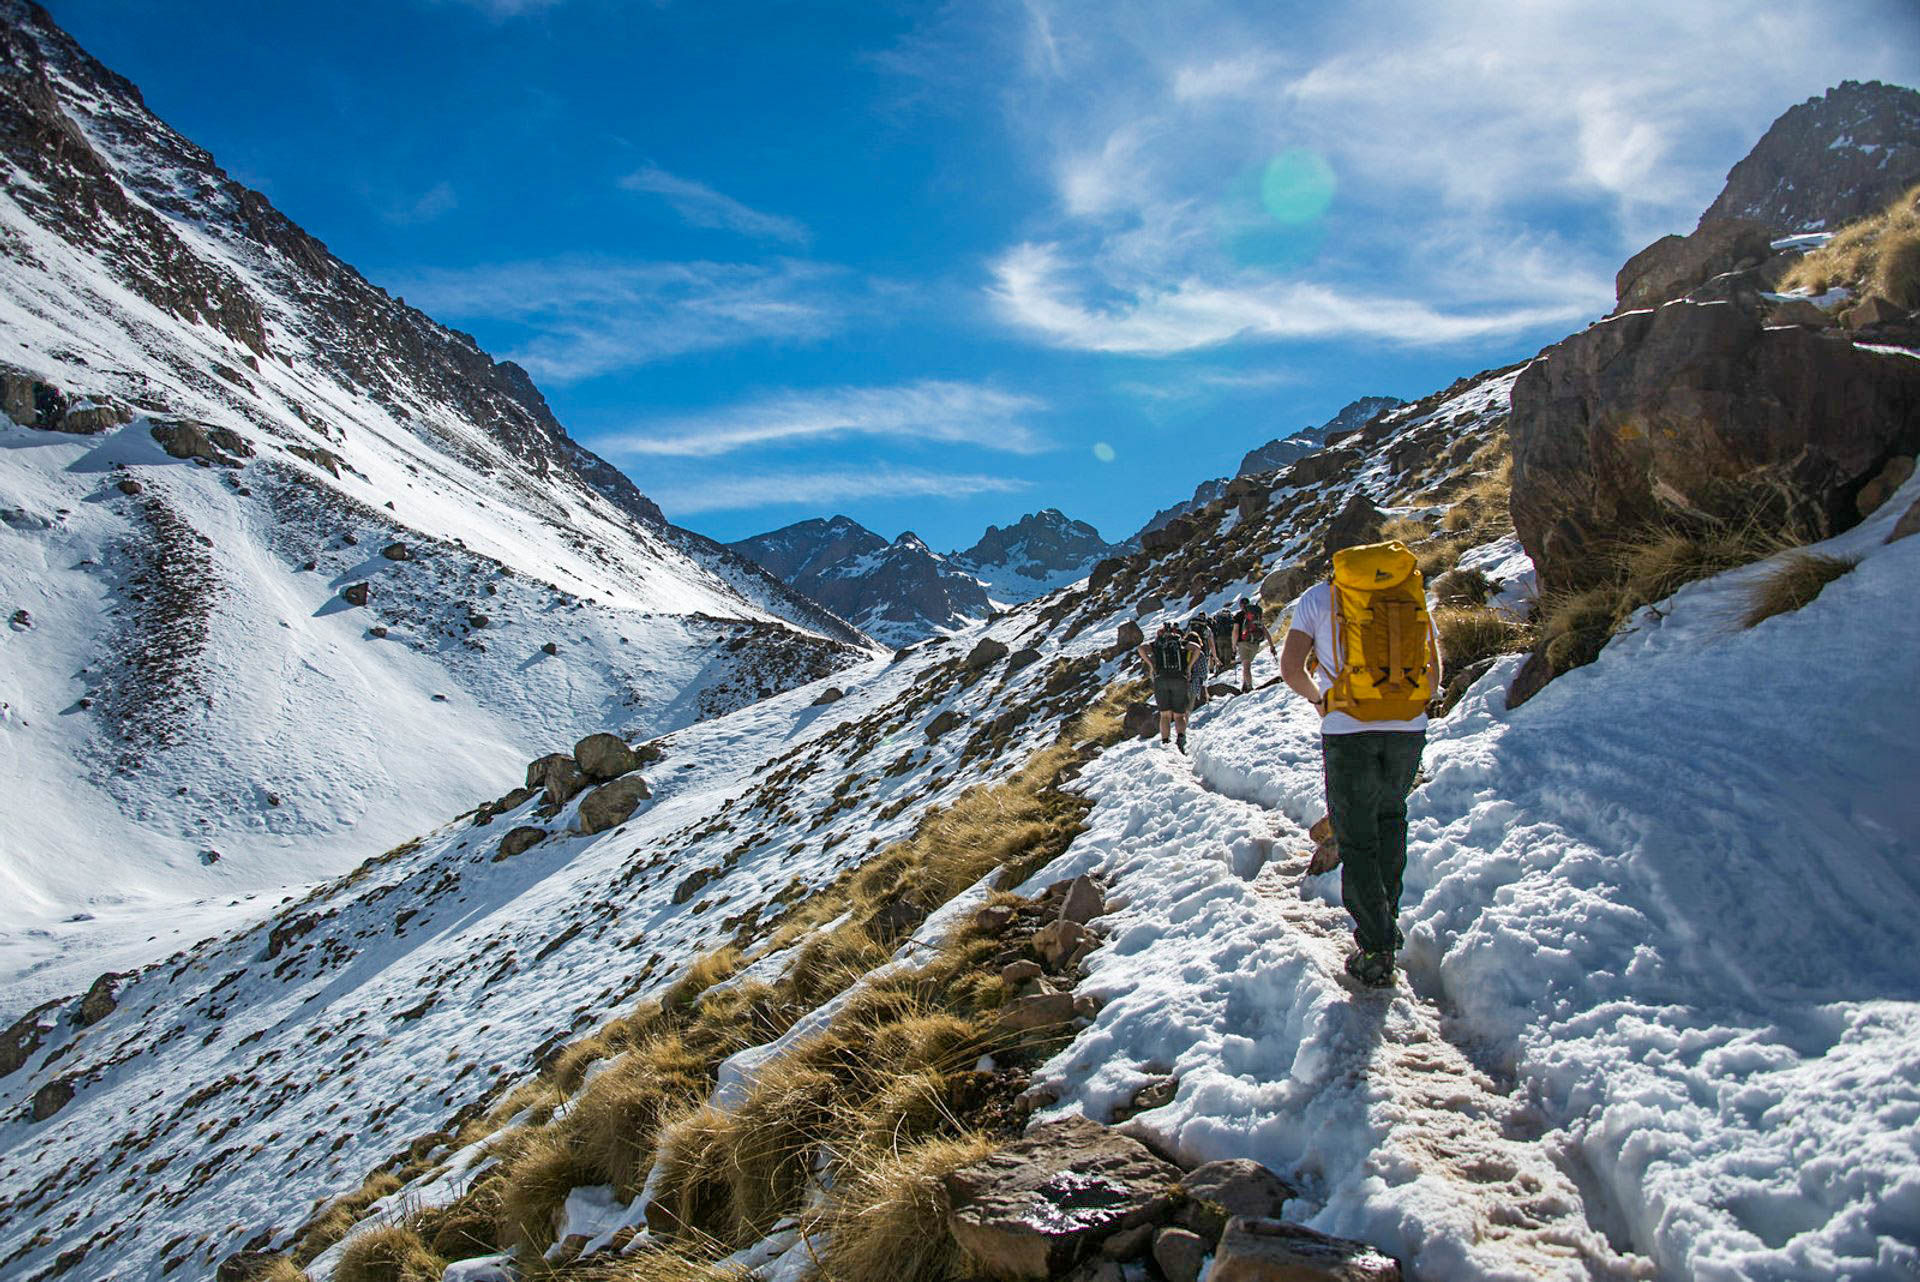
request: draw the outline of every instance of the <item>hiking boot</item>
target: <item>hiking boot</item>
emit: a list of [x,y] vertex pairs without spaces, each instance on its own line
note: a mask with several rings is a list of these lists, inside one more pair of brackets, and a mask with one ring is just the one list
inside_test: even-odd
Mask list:
[[1364,950],[1356,948],[1346,958],[1345,969],[1350,976],[1367,987],[1380,988],[1392,986],[1394,979],[1394,954],[1390,949]]
[[1179,752],[1185,754],[1187,745],[1186,736],[1183,734],[1177,737],[1177,747]]

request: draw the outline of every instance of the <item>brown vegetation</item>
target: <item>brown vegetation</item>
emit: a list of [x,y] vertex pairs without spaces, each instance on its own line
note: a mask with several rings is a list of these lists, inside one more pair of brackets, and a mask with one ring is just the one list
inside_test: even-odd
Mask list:
[[341,1254],[333,1275],[336,1282],[438,1282],[448,1263],[429,1250],[415,1231],[401,1225],[382,1225],[362,1232],[349,1241]]
[[1856,557],[1837,557],[1823,554],[1801,553],[1788,558],[1753,585],[1743,622],[1744,627],[1751,628],[1774,616],[1798,610],[1816,599],[1825,586],[1854,569],[1860,560]]
[[1806,254],[1790,268],[1780,283],[1783,290],[1807,290],[1818,295],[1840,285],[1858,292],[1880,294],[1893,303],[1908,308],[1920,307],[1920,186],[1914,186],[1880,212],[1843,227],[1827,244]]

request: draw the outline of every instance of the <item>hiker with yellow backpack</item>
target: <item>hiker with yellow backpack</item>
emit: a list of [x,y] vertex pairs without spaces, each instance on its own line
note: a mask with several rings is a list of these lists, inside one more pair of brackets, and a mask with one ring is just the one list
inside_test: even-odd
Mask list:
[[1394,955],[1402,941],[1396,922],[1406,860],[1407,805],[1425,745],[1426,706],[1442,683],[1442,659],[1416,558],[1398,541],[1333,549],[1331,580],[1310,587],[1296,602],[1280,656],[1281,678],[1321,714],[1321,739],[1329,816],[1343,866],[1342,899],[1354,922],[1355,947],[1346,960],[1347,973],[1372,988],[1394,983]]

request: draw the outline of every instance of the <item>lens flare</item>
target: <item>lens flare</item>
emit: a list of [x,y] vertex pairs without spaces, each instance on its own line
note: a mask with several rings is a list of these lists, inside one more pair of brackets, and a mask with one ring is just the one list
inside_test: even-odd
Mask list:
[[1267,214],[1277,222],[1291,226],[1313,223],[1324,214],[1332,202],[1337,184],[1333,169],[1323,156],[1306,148],[1291,148],[1272,158],[1265,167],[1260,180],[1260,201]]
[[1104,463],[1112,463],[1116,457],[1116,453],[1112,446],[1105,441],[1095,443],[1091,448],[1095,458]]

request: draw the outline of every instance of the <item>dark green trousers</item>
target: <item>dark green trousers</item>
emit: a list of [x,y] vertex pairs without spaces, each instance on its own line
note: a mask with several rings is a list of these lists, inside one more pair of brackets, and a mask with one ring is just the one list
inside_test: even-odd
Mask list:
[[1392,949],[1406,860],[1407,799],[1416,778],[1425,742],[1425,731],[1371,731],[1321,736],[1330,820],[1341,852],[1343,903],[1353,918],[1356,943],[1365,950]]

